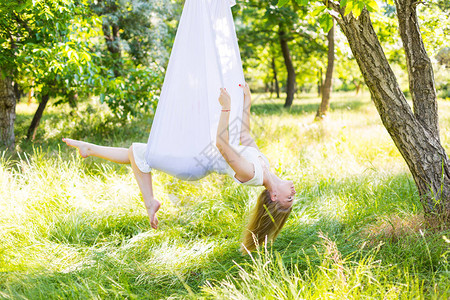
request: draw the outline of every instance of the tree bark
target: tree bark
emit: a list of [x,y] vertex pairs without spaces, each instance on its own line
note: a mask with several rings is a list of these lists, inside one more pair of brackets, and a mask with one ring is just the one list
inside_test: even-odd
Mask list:
[[[109,24],[106,18],[103,21],[102,28],[107,47],[108,51],[111,53],[116,54],[120,54],[121,48],[120,50],[120,45],[119,41],[120,37],[119,29],[117,25],[109,25]],[[112,27],[113,31],[111,33],[111,29]]]
[[328,57],[326,75],[324,84],[322,90],[322,100],[315,117],[316,120],[320,120],[324,118],[329,110],[331,90],[332,88],[332,78],[334,66],[334,57],[335,59],[334,50],[334,38],[335,26],[333,25],[327,35],[328,45]]
[[282,29],[279,32],[280,43],[283,56],[287,70],[288,75],[287,78],[287,95],[284,107],[288,108],[292,106],[294,96],[295,92],[295,87],[296,79],[295,68],[294,68],[288,45],[288,40],[286,34]]
[[[121,54],[120,39],[120,35],[119,26],[115,24],[110,25],[108,19],[104,18],[103,20],[102,29],[108,51],[110,52],[114,62],[113,67],[114,76],[119,78],[121,67],[122,67],[120,62]],[[111,31],[112,28],[112,33]]]
[[319,68],[318,77],[318,86],[317,84],[318,92],[318,97],[320,97],[322,93],[323,79],[322,68]]
[[14,149],[15,145],[14,124],[16,116],[15,110],[16,104],[16,99],[14,89],[12,84],[12,80],[9,76],[4,76],[0,69],[0,148],[4,148],[12,150]]
[[13,87],[15,95],[16,101],[16,103],[21,101],[20,100],[22,95],[22,91],[17,83],[18,82],[13,82]]
[[275,63],[275,59],[273,56],[272,60],[272,64],[271,62],[273,73],[273,77],[275,85],[275,90],[278,100],[280,97],[280,93],[279,84],[277,76],[276,64]]
[[27,140],[33,140],[35,139],[36,131],[42,117],[44,111],[49,99],[49,95],[45,93],[42,97],[41,102],[40,102],[37,110],[33,118],[27,133]]
[[353,80],[353,84],[355,85],[355,95],[358,95],[362,85],[362,82],[358,80],[357,82],[357,80]]
[[72,109],[75,109],[77,106],[78,101],[79,97],[78,93],[75,91],[71,91],[66,94],[67,96],[68,101],[69,105]]
[[[444,223],[450,221],[450,162],[445,150],[441,145],[438,135],[438,129],[434,125],[428,127],[427,123],[434,123],[434,119],[423,118],[417,115],[418,106],[414,114],[399,86],[396,78],[385,56],[370,19],[369,14],[365,8],[357,20],[351,14],[344,17],[344,10],[340,8],[338,4],[330,1],[328,5],[340,14],[340,18],[336,19],[347,39],[369,89],[373,100],[383,123],[407,164],[411,172],[417,187],[420,198],[427,216],[432,218],[436,218]],[[415,44],[421,43],[421,37],[419,33],[416,37],[410,37],[405,42],[410,44],[409,49]],[[433,101],[426,97],[431,110],[435,108],[436,97]],[[399,16],[399,23],[408,22],[408,19],[404,19]],[[430,80],[434,80],[427,75],[424,76]],[[419,88],[415,84],[414,89]],[[419,80],[424,81],[424,77]]]
[[413,0],[395,0],[397,15],[399,22],[399,30],[405,52],[409,79],[409,84],[413,105],[414,113],[417,119],[435,135],[438,140],[440,140],[439,134],[438,115],[434,77],[431,61],[426,52],[421,35],[419,25],[419,21],[417,15],[416,8],[419,1]]

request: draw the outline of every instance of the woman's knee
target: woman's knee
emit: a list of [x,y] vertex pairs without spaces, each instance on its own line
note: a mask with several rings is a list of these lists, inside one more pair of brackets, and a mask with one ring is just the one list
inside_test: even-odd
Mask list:
[[133,145],[131,145],[128,149],[128,156],[130,160],[134,159],[133,152]]

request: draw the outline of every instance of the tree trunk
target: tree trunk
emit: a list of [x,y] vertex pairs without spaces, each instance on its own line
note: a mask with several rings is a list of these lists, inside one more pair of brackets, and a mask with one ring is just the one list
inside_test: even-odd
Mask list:
[[317,84],[318,92],[318,97],[320,97],[322,93],[323,79],[322,68],[319,68],[318,77],[318,86]]
[[0,69],[0,148],[4,148],[12,150],[14,149],[15,145],[14,124],[16,116],[15,110],[16,104],[16,99],[12,83],[12,79],[2,74]]
[[286,101],[284,107],[288,108],[292,105],[295,92],[295,87],[296,79],[295,68],[294,68],[288,45],[288,40],[286,34],[282,29],[279,32],[280,43],[282,51],[283,56],[287,70],[288,75],[287,80],[287,91],[286,89],[287,94]]
[[[450,161],[440,142],[438,134],[436,98],[430,99],[430,95],[421,95],[416,89],[421,88],[432,92],[434,85],[434,80],[425,62],[425,68],[429,73],[422,75],[416,73],[410,75],[418,77],[419,85],[413,83],[415,98],[415,113],[414,114],[399,86],[396,78],[385,56],[370,19],[369,14],[365,8],[357,20],[351,14],[344,17],[344,11],[339,5],[329,1],[329,6],[339,13],[341,17],[336,20],[347,38],[352,51],[357,61],[383,123],[407,164],[415,181],[427,217],[436,218],[442,222],[450,222]],[[411,49],[423,43],[419,31],[418,34],[404,35],[408,38],[402,42],[410,45],[405,49]],[[410,18],[417,20],[414,9],[409,11],[410,15],[405,19],[400,11],[398,15],[401,31],[407,27],[404,23],[410,22]],[[402,10],[408,4],[404,2],[396,5],[401,6],[398,11]],[[415,54],[407,53],[413,61]],[[409,70],[415,64],[409,61]],[[414,23],[414,28],[418,31],[418,23]],[[431,81],[424,86],[427,80]]]
[[28,93],[28,100],[27,105],[30,105],[32,101],[32,99],[34,96],[34,80],[31,80],[30,83],[30,89]]
[[77,106],[78,101],[79,97],[77,92],[74,91],[70,91],[67,95],[68,101],[69,104],[72,109],[75,109]]
[[395,1],[397,11],[397,15],[399,22],[399,30],[405,52],[409,79],[409,85],[413,104],[413,108],[416,118],[434,134],[439,142],[438,106],[437,108],[436,94],[433,71],[431,61],[426,52],[422,39],[419,27],[419,23],[416,10],[417,5],[421,1],[403,0]]
[[[121,65],[120,60],[121,56],[120,37],[120,29],[117,24],[110,25],[108,19],[104,17],[103,21],[102,28],[103,33],[106,43],[108,51],[111,53],[114,62],[113,65],[113,71],[116,78],[120,76]],[[111,31],[112,28],[112,33]]]
[[21,97],[22,95],[22,91],[17,83],[18,82],[13,82],[13,86],[16,100],[16,102],[20,102]]
[[49,99],[49,95],[45,93],[42,97],[41,102],[40,102],[37,110],[33,118],[27,133],[27,140],[34,140],[35,138],[36,130],[39,124],[45,108],[47,104]]
[[273,56],[272,61],[272,65],[273,75],[275,86],[275,90],[278,100],[280,97],[280,93],[279,84],[277,76],[276,64],[275,63],[275,59]]
[[[117,25],[110,26],[106,18],[104,18],[102,26],[102,28],[108,51],[111,53],[115,54],[119,53],[119,55],[121,50],[120,47],[120,42],[119,44],[120,34]],[[111,26],[113,30],[113,32],[111,32],[111,31]]]
[[329,109],[329,105],[332,86],[332,78],[334,66],[334,36],[335,26],[333,25],[327,35],[328,43],[328,57],[326,75],[324,84],[322,90],[322,100],[320,105],[317,111],[315,118],[317,120],[323,119],[326,115]]
[[358,95],[360,91],[362,84],[362,82],[361,81],[353,80],[353,84],[355,85],[355,91],[356,91],[355,95]]

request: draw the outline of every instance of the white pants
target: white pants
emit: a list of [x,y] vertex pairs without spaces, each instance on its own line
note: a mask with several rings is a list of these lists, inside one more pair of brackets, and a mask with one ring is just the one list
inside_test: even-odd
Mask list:
[[191,181],[198,180],[206,176],[212,172],[216,172],[220,174],[227,174],[229,167],[227,163],[215,146],[208,151],[201,153],[195,157],[171,157],[164,155],[152,156],[149,162],[146,161],[145,154],[147,148],[147,144],[141,143],[133,143],[132,146],[135,162],[141,172],[148,173],[153,169],[157,169],[182,180],[186,180]]

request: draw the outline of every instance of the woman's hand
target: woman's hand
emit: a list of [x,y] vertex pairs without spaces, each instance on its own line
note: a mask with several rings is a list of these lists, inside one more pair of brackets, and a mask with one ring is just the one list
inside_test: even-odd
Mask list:
[[244,96],[246,97],[250,97],[251,95],[249,87],[247,83],[243,84],[245,85],[239,84],[239,85],[242,89],[243,87]]
[[221,88],[220,90],[221,92],[219,98],[219,102],[222,107],[222,109],[230,109],[231,105],[231,100],[230,96],[226,90],[227,89]]
[[243,89],[244,97],[244,110],[247,109],[249,109],[251,105],[251,95],[249,87],[247,83],[243,84],[245,85],[239,84],[239,86]]

